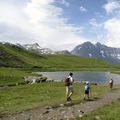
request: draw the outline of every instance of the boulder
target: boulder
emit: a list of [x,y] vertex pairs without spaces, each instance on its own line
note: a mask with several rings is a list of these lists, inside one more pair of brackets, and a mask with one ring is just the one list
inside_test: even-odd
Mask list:
[[26,76],[28,77],[24,77],[25,82],[28,84],[38,83],[42,82],[46,82],[47,78],[48,77],[38,77],[30,76]]

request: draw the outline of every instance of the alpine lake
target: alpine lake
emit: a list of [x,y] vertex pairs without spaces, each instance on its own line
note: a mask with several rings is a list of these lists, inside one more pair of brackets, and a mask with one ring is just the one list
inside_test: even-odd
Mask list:
[[[114,74],[113,74],[110,72],[101,72],[85,71],[80,72],[82,71],[75,71],[71,73],[73,73],[73,79],[77,82],[89,81],[91,83],[104,84],[108,84],[110,79],[112,78],[114,80],[114,84],[120,84],[120,75]],[[42,75],[47,77],[49,81],[50,80],[57,81],[61,81],[65,79],[65,77],[69,76],[69,73],[72,71],[63,71],[61,72],[35,72],[38,74],[42,74]]]

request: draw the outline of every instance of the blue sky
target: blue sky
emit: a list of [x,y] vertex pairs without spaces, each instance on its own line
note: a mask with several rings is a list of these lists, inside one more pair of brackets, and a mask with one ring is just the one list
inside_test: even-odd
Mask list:
[[0,24],[0,42],[4,42],[3,41],[7,42],[24,44],[28,43],[32,43],[36,42],[40,44],[41,47],[45,47],[50,48],[54,50],[61,50],[65,49],[72,50],[75,46],[84,42],[89,41],[93,43],[100,42],[106,45],[114,47],[120,47],[120,11],[120,0],[4,0],[0,0],[0,17],[1,15]]

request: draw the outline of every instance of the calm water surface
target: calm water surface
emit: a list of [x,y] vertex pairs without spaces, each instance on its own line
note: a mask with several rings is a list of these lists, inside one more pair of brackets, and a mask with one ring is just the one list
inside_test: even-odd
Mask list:
[[[82,72],[78,71],[80,72],[76,71],[76,73],[74,70],[73,75],[74,73],[73,77],[75,81],[89,81],[95,83],[103,84],[108,83],[109,79],[111,78],[113,79],[115,84],[120,84],[120,75],[113,74],[109,72]],[[69,75],[70,72],[37,72],[38,74],[42,74],[44,76],[48,77],[48,81],[49,80],[61,81],[62,80]]]

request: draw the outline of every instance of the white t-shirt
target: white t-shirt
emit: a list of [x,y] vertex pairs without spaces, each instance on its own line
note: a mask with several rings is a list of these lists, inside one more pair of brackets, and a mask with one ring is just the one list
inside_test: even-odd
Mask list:
[[70,78],[71,85],[70,83],[71,86],[73,83],[73,78],[71,76],[67,77]]

